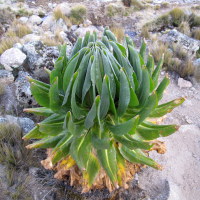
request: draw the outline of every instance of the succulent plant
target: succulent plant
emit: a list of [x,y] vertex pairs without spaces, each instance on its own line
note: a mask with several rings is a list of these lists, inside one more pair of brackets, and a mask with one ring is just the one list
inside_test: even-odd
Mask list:
[[51,149],[50,154],[50,165],[55,166],[61,164],[67,169],[76,165],[81,172],[85,181],[89,187],[93,185],[99,172],[104,172],[109,178],[114,188],[122,185],[124,171],[128,170],[126,163],[136,163],[150,166],[156,169],[161,169],[161,166],[149,157],[146,152],[153,148],[152,140],[162,137],[168,136],[173,133],[179,128],[175,125],[158,125],[151,122],[147,119],[161,117],[170,112],[184,101],[183,97],[160,105],[157,104],[162,97],[165,89],[169,83],[169,79],[166,77],[158,84],[159,75],[162,67],[163,57],[157,66],[154,66],[154,59],[150,54],[146,60],[146,44],[144,40],[139,52],[135,49],[133,41],[127,36],[123,45],[118,43],[116,38],[110,30],[106,28],[101,39],[97,39],[97,33],[90,34],[88,31],[84,38],[78,38],[69,59],[66,55],[66,47],[62,46],[60,50],[60,56],[55,63],[55,67],[52,71],[48,71],[50,78],[50,84],[29,78],[32,93],[35,99],[41,107],[24,109],[25,111],[46,117],[42,122],[38,123],[34,129],[24,136],[24,139],[39,139],[28,146],[28,148],[43,148]]

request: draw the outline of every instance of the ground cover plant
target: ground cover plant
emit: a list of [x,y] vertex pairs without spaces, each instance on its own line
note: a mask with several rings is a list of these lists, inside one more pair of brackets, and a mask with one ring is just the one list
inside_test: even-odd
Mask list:
[[142,165],[147,165],[156,169],[162,169],[162,167],[152,159],[148,157],[148,151],[158,148],[154,144],[156,138],[169,136],[178,129],[178,125],[158,125],[151,122],[150,118],[159,118],[170,112],[176,107],[183,103],[184,98],[179,98],[163,104],[159,104],[165,89],[169,83],[169,78],[165,77],[159,84],[158,78],[163,64],[163,57],[155,67],[153,58],[150,54],[146,59],[146,44],[144,40],[139,52],[136,50],[132,40],[128,37],[125,38],[124,45],[118,43],[116,37],[109,29],[105,29],[102,39],[98,39],[96,33],[91,34],[87,32],[84,38],[78,38],[76,43],[70,56],[66,58],[66,47],[62,46],[60,52],[60,56],[56,62],[53,71],[47,70],[51,79],[49,84],[30,78],[31,88],[32,93],[35,99],[41,107],[25,109],[25,111],[46,117],[43,121],[37,124],[36,127],[23,137],[25,139],[38,139],[26,148],[43,148],[48,149],[48,158],[41,162],[45,168],[56,170],[55,177],[62,179],[68,176],[70,177],[71,185],[82,185],[84,193],[91,189],[107,187],[111,191],[119,187],[127,188],[127,182],[133,179],[133,175]]

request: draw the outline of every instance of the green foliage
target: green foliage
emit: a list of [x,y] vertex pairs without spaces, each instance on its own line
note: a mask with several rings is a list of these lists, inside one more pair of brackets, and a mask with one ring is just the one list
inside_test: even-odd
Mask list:
[[74,7],[71,9],[70,17],[70,21],[73,23],[71,24],[78,24],[76,25],[83,23],[87,13],[87,10],[85,6],[83,5],[78,5]]
[[33,79],[30,79],[32,93],[36,100],[42,107],[27,109],[25,111],[48,117],[40,123],[23,138],[25,139],[41,139],[33,144],[28,145],[29,148],[53,148],[52,161],[54,164],[70,155],[75,161],[79,168],[84,174],[89,185],[92,185],[96,176],[99,172],[100,166],[104,169],[114,186],[117,186],[120,179],[118,172],[117,154],[119,153],[122,158],[130,162],[148,165],[159,170],[161,166],[148,157],[142,150],[150,150],[152,146],[149,142],[159,137],[168,136],[177,130],[177,125],[156,125],[151,123],[146,120],[147,117],[160,117],[170,112],[184,101],[184,99],[180,99],[164,104],[159,105],[159,101],[162,97],[163,93],[170,81],[167,77],[158,85],[158,80],[163,62],[163,57],[159,62],[157,66],[154,66],[153,57],[149,56],[146,62],[146,44],[144,40],[139,53],[135,48],[133,42],[129,37],[126,37],[126,43],[123,45],[117,42],[115,35],[109,30],[105,29],[102,40],[97,40],[96,33],[91,34],[88,32],[84,38],[78,39],[69,58],[66,57],[66,47],[62,46],[61,55],[56,62],[54,68],[50,74],[50,85]]

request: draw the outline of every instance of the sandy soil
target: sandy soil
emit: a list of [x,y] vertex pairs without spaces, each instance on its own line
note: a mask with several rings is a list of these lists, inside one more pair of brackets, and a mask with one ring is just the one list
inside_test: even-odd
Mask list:
[[186,100],[183,105],[175,109],[172,113],[168,114],[167,118],[164,123],[168,124],[173,123],[181,125],[180,130],[173,135],[166,138],[162,138],[162,141],[165,141],[167,147],[167,151],[165,155],[160,155],[155,152],[150,153],[150,157],[154,158],[157,162],[163,165],[164,167],[163,171],[157,171],[153,169],[149,168],[144,169],[139,175],[139,186],[145,190],[150,196],[152,200],[198,200],[200,195],[200,128],[199,130],[200,124],[200,85],[198,84],[191,88],[180,89],[177,85],[177,82],[172,79],[170,84],[163,99],[164,102],[175,99],[176,98],[185,96]]

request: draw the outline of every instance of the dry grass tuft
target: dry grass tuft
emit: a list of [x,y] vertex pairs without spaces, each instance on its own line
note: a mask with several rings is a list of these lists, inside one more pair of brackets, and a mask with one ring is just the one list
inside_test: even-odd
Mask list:
[[156,63],[158,63],[160,59],[161,59],[163,54],[164,54],[164,67],[169,66],[171,62],[171,60],[173,56],[173,54],[169,49],[168,45],[162,42],[155,41],[157,42],[153,43],[151,47],[150,46],[150,51],[155,60]]
[[167,2],[162,2],[161,4],[161,8],[169,8],[169,3]]
[[117,39],[119,42],[123,42],[124,36],[125,33],[123,28],[121,27],[112,27],[110,28],[113,33],[114,33],[117,38]]
[[15,43],[19,42],[19,38],[15,37],[10,37],[12,38],[2,38],[0,42],[0,54],[1,54],[5,51],[10,48],[12,48]]
[[56,21],[60,19],[63,19],[67,17],[62,13],[61,9],[57,8],[53,11],[53,15]]
[[192,37],[198,40],[200,40],[200,28],[196,28],[198,29],[194,29],[192,32]]
[[32,33],[31,29],[25,24],[21,23],[17,21],[15,21],[8,30],[5,34],[5,37],[17,37],[21,38],[28,34]]
[[183,22],[187,17],[183,10],[182,9],[177,7],[178,8],[174,8],[174,9],[169,12],[171,13],[169,13],[172,19],[172,23],[174,26],[178,26],[182,23],[180,22]]
[[185,21],[181,22],[181,23],[178,28],[178,29],[180,32],[189,36],[191,36],[190,26],[188,22],[186,21]]
[[72,24],[76,24],[78,25],[83,23],[86,17],[87,12],[87,8],[83,5],[78,5],[74,7],[71,9],[70,18],[70,20]]
[[142,10],[140,9],[144,9],[144,5],[141,1],[137,0],[131,0],[131,6],[133,6],[137,9]]
[[9,167],[14,167],[18,168],[18,167],[22,168],[32,163],[32,161],[30,157],[31,152],[25,148],[25,144],[26,145],[22,139],[22,131],[20,127],[16,124],[6,123],[6,122],[0,124],[0,163],[2,163]]
[[149,30],[147,26],[143,26],[141,32],[140,36],[144,38],[149,39],[150,37],[150,35]]

